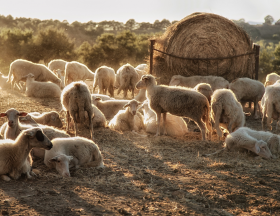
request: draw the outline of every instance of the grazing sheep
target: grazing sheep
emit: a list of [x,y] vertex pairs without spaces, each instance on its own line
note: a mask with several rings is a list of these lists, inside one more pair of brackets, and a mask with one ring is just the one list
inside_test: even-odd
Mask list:
[[[220,138],[222,137],[222,133],[220,129],[220,125],[221,126],[226,129],[231,133],[237,129],[239,127],[243,127],[245,123],[245,118],[241,104],[238,102],[234,94],[231,90],[227,89],[219,89],[215,91],[214,92],[211,99],[211,113],[212,119],[214,122],[214,128],[216,129],[217,133]],[[221,121],[222,117],[224,119],[222,124]]]
[[60,70],[63,72],[64,72],[66,63],[67,63],[67,61],[60,59],[54,59],[56,60],[51,60],[48,64],[48,68],[52,71],[59,69]]
[[248,78],[238,78],[236,79],[230,83],[229,88],[235,95],[237,99],[241,104],[245,105],[246,102],[254,102],[254,116],[256,120],[258,117],[257,110],[257,106],[259,110],[259,113],[261,113],[261,109],[259,103],[264,95],[265,89],[264,85],[259,81]]
[[75,81],[84,81],[88,79],[90,80],[94,80],[94,78],[95,74],[85,65],[81,63],[74,61],[70,62],[67,62],[65,66],[65,78],[64,82],[66,86],[67,85],[72,82]]
[[[50,81],[58,85],[59,87],[61,84],[61,80],[49,69],[44,65],[42,64],[38,64],[25,60],[20,59],[16,60],[10,64],[10,69],[7,82],[11,82],[13,90],[15,85],[19,85],[19,81],[23,78],[22,77],[27,75],[31,72],[34,76],[35,81],[45,82]],[[13,74],[13,78],[12,80],[12,76]]]
[[60,118],[58,113],[55,111],[51,111],[49,112],[45,112],[41,114],[37,112],[29,113],[28,114],[28,115],[24,117],[20,117],[20,119],[19,119],[21,123],[28,124],[32,123],[32,119],[31,122],[26,122],[30,120],[29,118],[27,121],[27,116],[31,116],[33,120],[35,120],[36,123],[46,125],[55,127],[60,128],[64,127],[63,126],[63,124]]
[[125,105],[130,101],[128,100],[114,100],[102,101],[100,97],[96,97],[92,95],[92,102],[105,116],[107,120],[110,120],[117,114],[119,110],[123,109],[124,105]]
[[[211,154],[203,155],[204,156],[209,156],[214,155],[221,152],[225,150],[234,151],[239,151],[242,149],[246,149],[266,159],[270,159],[274,157],[279,156],[278,155],[280,151],[279,136],[266,132],[262,131],[255,131],[249,128],[245,127],[241,127],[235,131],[227,136],[225,140],[225,146],[223,149],[219,150],[216,152]],[[271,150],[270,152],[269,146],[274,151],[272,152],[276,155],[272,155]]]
[[49,151],[45,151],[44,163],[51,168],[56,168],[60,175],[64,177],[70,177],[69,168],[73,167],[78,168],[81,166],[92,167],[104,167],[103,158],[99,149],[97,145],[91,140],[80,137],[74,137],[72,138],[59,138],[52,140],[53,148]]
[[173,87],[161,85],[156,85],[155,77],[151,75],[144,75],[138,83],[137,82],[136,88],[139,89],[145,88],[147,90],[146,95],[149,101],[149,107],[156,113],[157,117],[157,131],[156,136],[160,135],[160,127],[161,113],[163,113],[163,120],[164,134],[166,134],[166,113],[168,112],[174,115],[185,117],[189,118],[196,122],[201,131],[202,135],[202,139],[205,140],[206,136],[206,126],[209,133],[209,137],[211,141],[211,135],[212,129],[210,123],[210,109],[208,100],[205,96],[193,90],[181,87]]
[[116,99],[109,96],[101,94],[91,94],[92,102],[94,101],[96,97],[98,97],[102,99],[102,101],[113,100],[114,100]]
[[119,86],[118,89],[117,94],[119,94],[123,89],[124,94],[124,98],[128,97],[127,96],[127,92],[129,89],[132,93],[132,98],[134,98],[134,92],[135,86],[137,82],[139,79],[138,74],[135,70],[131,65],[127,63],[128,64],[124,65],[118,69],[116,79],[117,86]]
[[95,72],[95,76],[93,86],[93,90],[94,92],[97,85],[99,86],[98,94],[103,94],[107,95],[107,89],[111,97],[114,97],[114,86],[116,77],[114,69],[106,66],[100,66]]
[[73,82],[64,88],[61,95],[61,103],[63,107],[63,110],[67,111],[67,131],[69,131],[70,116],[70,114],[74,122],[75,128],[75,136],[77,136],[77,123],[80,122],[84,122],[85,116],[85,111],[87,111],[89,119],[89,126],[91,134],[91,139],[93,139],[93,126],[92,122],[93,114],[93,109],[91,103],[91,95],[89,90],[87,86],[84,82],[81,81],[77,82]]
[[[186,123],[183,118],[167,113],[166,120],[166,132],[168,136],[178,137],[179,136],[183,136],[188,132],[188,128]],[[147,100],[142,104],[144,115],[144,124],[146,128],[146,132],[149,133],[156,134],[157,130],[156,121],[156,114],[149,108],[148,104],[148,100]],[[164,132],[163,128],[163,124],[161,122],[160,128],[160,132],[163,133]]]
[[22,173],[26,173],[29,178],[31,173],[31,168],[29,160],[29,156],[31,149],[35,147],[42,148],[49,150],[52,148],[52,143],[45,135],[40,128],[32,128],[25,130],[21,131],[21,132],[15,141],[7,139],[0,141],[0,175],[3,180],[8,181],[10,180],[10,177],[14,179],[18,179]]
[[21,78],[23,79],[20,80],[22,80],[26,79],[26,90],[25,92],[28,97],[46,98],[49,97],[60,97],[61,93],[61,90],[59,86],[53,83],[49,82],[41,82],[35,81],[35,76],[31,73]]
[[[138,131],[144,128],[142,117],[140,113],[137,113],[137,108],[142,104],[134,99],[125,104],[123,108],[127,108],[124,110],[120,110],[109,123],[108,125],[110,129],[121,131]],[[136,125],[135,122],[141,123],[139,124],[141,125]],[[135,121],[135,118],[137,118],[139,119]],[[142,121],[142,126],[141,124]]]
[[197,84],[194,88],[194,90],[202,94],[208,99],[209,103],[211,103],[211,97],[213,93],[213,91],[210,84],[206,83],[201,83]]
[[264,86],[266,87],[270,85],[272,85],[278,80],[280,80],[280,76],[274,72],[274,73],[267,74],[266,79]]
[[202,83],[206,83],[210,84],[213,91],[214,91],[217,89],[219,89],[228,88],[229,84],[229,82],[225,79],[223,77],[215,76],[194,76],[186,77],[179,75],[175,75],[173,76],[172,76],[169,86],[181,86],[185,87],[194,88],[197,84]]

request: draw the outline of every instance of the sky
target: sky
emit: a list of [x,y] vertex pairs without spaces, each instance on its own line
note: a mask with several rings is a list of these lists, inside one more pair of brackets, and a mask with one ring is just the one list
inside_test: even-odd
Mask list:
[[280,0],[74,0],[1,0],[0,15],[12,15],[15,19],[16,17],[37,18],[41,20],[50,19],[56,19],[61,21],[66,20],[70,23],[76,21],[83,22],[87,22],[91,20],[94,22],[98,22],[106,20],[109,21],[113,20],[125,23],[128,19],[135,19],[136,22],[148,22],[152,23],[157,20],[167,19],[171,21],[176,20],[181,20],[186,16],[194,12],[208,12],[217,14],[225,17],[229,19],[237,19],[244,18],[246,22],[251,21],[263,23],[265,15],[271,15],[277,21],[280,17]]

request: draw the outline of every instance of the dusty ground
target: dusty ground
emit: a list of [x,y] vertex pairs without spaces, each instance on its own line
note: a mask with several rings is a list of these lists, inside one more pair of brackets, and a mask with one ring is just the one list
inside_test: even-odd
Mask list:
[[[173,138],[165,136],[158,137],[150,136],[144,138],[129,132],[121,133],[105,129],[94,130],[95,141],[99,146],[104,157],[106,169],[82,168],[78,170],[71,170],[72,178],[61,178],[55,170],[50,170],[39,160],[35,161],[33,167],[40,171],[37,177],[29,181],[23,176],[18,181],[13,180],[9,182],[0,181],[0,214],[5,215],[280,215],[280,176],[279,159],[267,161],[248,153],[239,153],[225,152],[209,158],[202,158],[200,154],[211,153],[222,148],[222,141],[218,141],[215,135],[213,141],[201,141],[200,133],[192,132],[182,138]],[[22,111],[40,111],[61,110],[59,99],[41,99],[27,98],[23,94],[0,90],[0,113],[12,107]],[[261,130],[261,121],[248,117],[247,126]],[[83,129],[79,134],[89,138],[89,129]],[[196,127],[190,123],[189,127],[192,131]],[[0,125],[7,119],[1,118]]]

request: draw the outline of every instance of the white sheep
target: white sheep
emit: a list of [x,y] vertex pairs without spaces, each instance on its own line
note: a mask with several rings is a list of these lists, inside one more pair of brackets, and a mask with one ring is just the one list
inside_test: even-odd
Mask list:
[[201,83],[197,84],[194,88],[194,90],[202,94],[208,99],[209,103],[211,102],[211,98],[213,93],[213,91],[210,84],[206,83]]
[[59,138],[52,140],[53,148],[49,151],[45,151],[44,163],[50,168],[54,168],[64,177],[70,177],[69,168],[74,167],[77,169],[81,166],[90,167],[104,167],[103,158],[99,149],[97,145],[91,140],[80,137],[75,137],[71,138]]
[[181,86],[190,88],[194,88],[197,84],[202,83],[206,83],[210,84],[213,91],[214,91],[217,89],[219,89],[228,88],[229,84],[229,82],[225,79],[223,77],[215,76],[194,76],[186,77],[179,75],[175,75],[173,76],[172,76],[169,86]]
[[69,131],[70,118],[70,114],[74,122],[75,126],[75,137],[77,134],[77,123],[80,122],[84,122],[85,116],[85,110],[88,114],[89,120],[89,126],[91,134],[91,139],[93,139],[93,128],[92,119],[94,114],[93,113],[93,109],[91,103],[91,95],[89,90],[87,86],[84,82],[80,81],[78,82],[73,82],[64,88],[61,95],[61,102],[64,111],[67,111],[67,131]]
[[[50,81],[58,85],[59,87],[61,84],[61,80],[49,69],[44,65],[42,64],[38,64],[25,60],[19,59],[17,60],[16,60],[10,64],[10,69],[7,82],[11,82],[12,83],[12,87],[13,89],[15,85],[19,85],[19,82],[23,76],[25,76],[31,73],[34,75],[34,79],[37,81],[45,82]],[[12,78],[13,75],[13,80]]]
[[138,65],[136,68],[135,66],[135,70],[138,74],[138,79],[139,77],[138,82],[140,80],[142,76],[148,74],[148,65],[146,64],[142,64]]
[[64,80],[65,78],[63,77],[65,77],[64,73],[65,72],[60,69],[57,69],[53,71],[61,80],[61,85],[60,86],[62,90],[65,86]]
[[191,89],[180,87],[175,87],[160,85],[156,85],[155,77],[151,75],[144,75],[138,83],[137,82],[136,88],[139,89],[145,88],[147,90],[146,95],[149,101],[149,107],[156,113],[157,117],[157,131],[156,136],[160,135],[160,127],[161,113],[163,113],[163,120],[164,134],[166,134],[166,113],[168,112],[171,114],[183,117],[189,118],[196,122],[201,131],[202,135],[202,139],[205,140],[206,136],[206,126],[209,133],[209,138],[211,141],[211,135],[212,129],[210,123],[210,109],[208,100],[205,96]]
[[138,112],[137,113],[137,108],[142,104],[134,99],[125,104],[123,108],[127,108],[124,110],[120,110],[109,123],[108,125],[110,129],[121,131],[138,131],[144,128],[142,115]]
[[244,106],[246,102],[254,102],[254,116],[256,120],[258,118],[257,107],[259,111],[259,113],[261,113],[261,109],[259,103],[264,95],[265,89],[264,85],[259,81],[248,78],[238,78],[236,79],[230,83],[229,88],[231,90],[232,90],[236,97],[239,102]]
[[[237,100],[234,94],[231,90],[227,89],[219,89],[215,91],[214,92],[211,99],[211,113],[212,119],[214,122],[214,128],[216,129],[217,133],[220,138],[222,137],[222,133],[220,129],[220,126],[228,130],[230,134],[231,133],[237,129],[239,127],[243,127],[245,123],[245,118],[241,104]],[[221,122],[222,117],[223,118],[225,122]]]
[[[188,128],[186,123],[183,118],[167,113],[166,118],[166,132],[168,136],[178,137],[179,136],[183,136],[188,132]],[[157,130],[156,115],[149,107],[148,104],[148,100],[146,100],[141,107],[143,107],[144,117],[144,123],[146,130],[147,134],[148,133],[156,134]],[[160,132],[163,133],[163,126],[162,121],[160,127]]]
[[136,95],[134,99],[140,102],[144,102],[147,98],[146,97],[146,89],[140,89],[139,93]]
[[114,69],[106,66],[100,66],[95,72],[95,76],[93,86],[93,92],[98,84],[99,89],[98,92],[98,94],[107,94],[107,89],[111,97],[114,97],[114,88],[116,77]]
[[131,65],[127,63],[128,64],[124,65],[118,69],[116,77],[116,86],[118,86],[118,89],[117,94],[119,94],[123,89],[124,94],[124,98],[128,97],[127,96],[127,92],[129,89],[132,93],[132,98],[134,98],[134,92],[135,86],[137,82],[139,79],[139,75]]
[[274,73],[267,74],[266,79],[264,86],[266,87],[267,86],[272,85],[278,80],[280,80],[280,77],[277,73],[273,72]]
[[102,101],[113,100],[115,100],[115,98],[113,98],[107,95],[99,94],[91,94],[92,102],[94,101],[96,97],[98,97],[102,99]]
[[28,97],[46,98],[49,97],[60,97],[61,93],[61,90],[59,86],[53,83],[49,82],[41,82],[35,81],[35,76],[31,73],[21,78],[23,79],[20,80],[26,80],[26,90],[25,92]]
[[66,63],[67,63],[67,61],[60,59],[53,59],[55,60],[51,60],[48,64],[48,68],[52,71],[59,69],[63,72],[64,72]]
[[74,61],[70,62],[67,62],[65,66],[65,78],[64,82],[66,86],[67,85],[72,82],[75,81],[84,81],[88,79],[90,80],[94,80],[94,78],[95,74],[85,65],[81,63]]
[[0,175],[3,180],[8,181],[10,180],[10,177],[14,179],[18,179],[22,173],[26,173],[29,178],[31,173],[31,166],[28,160],[31,149],[35,147],[47,149],[48,150],[52,148],[52,144],[50,140],[46,137],[40,128],[32,128],[25,130],[21,131],[21,132],[15,141],[11,140],[0,140]]
[[136,67],[135,68],[135,69],[143,71],[146,71],[148,69],[148,65],[146,64],[140,64]]

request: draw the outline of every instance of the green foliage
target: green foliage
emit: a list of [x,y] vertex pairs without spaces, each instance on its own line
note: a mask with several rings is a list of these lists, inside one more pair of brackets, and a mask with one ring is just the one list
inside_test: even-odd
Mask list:
[[272,62],[273,67],[274,71],[278,72],[279,74],[280,72],[280,42],[279,42],[274,51],[274,54],[275,58]]
[[271,25],[274,21],[274,19],[271,15],[267,15],[264,19],[265,20],[265,24]]

